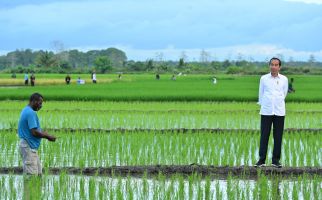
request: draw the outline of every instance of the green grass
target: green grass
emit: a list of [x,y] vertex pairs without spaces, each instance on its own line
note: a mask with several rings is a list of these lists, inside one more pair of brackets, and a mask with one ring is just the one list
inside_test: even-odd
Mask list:
[[[44,85],[36,85],[36,87],[21,87],[0,88],[0,99],[22,100],[27,99],[34,92],[41,92],[47,100],[73,100],[98,101],[102,100],[125,101],[131,101],[135,100],[142,101],[257,101],[259,80],[260,76],[228,76],[226,75],[218,76],[218,84],[214,85],[212,82],[213,75],[190,75],[178,77],[176,81],[171,81],[171,75],[161,75],[161,80],[155,80],[154,75],[124,75],[122,80],[118,80],[116,75],[98,75],[98,84],[95,85],[90,83],[83,85],[77,85],[74,83],[68,86],[63,83],[64,75],[56,75],[38,74],[39,83],[43,80],[48,83],[51,80],[61,79],[63,84]],[[293,76],[295,79],[294,87],[296,88],[296,93],[288,95],[287,101],[322,102],[322,76]],[[5,83],[10,85],[10,80],[5,79]],[[74,75],[74,80],[79,75]],[[89,80],[89,74],[87,79]]]

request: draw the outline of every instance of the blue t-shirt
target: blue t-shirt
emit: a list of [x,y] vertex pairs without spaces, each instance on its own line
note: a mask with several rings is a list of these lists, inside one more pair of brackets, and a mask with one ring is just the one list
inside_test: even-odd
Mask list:
[[23,109],[21,113],[19,122],[18,127],[18,132],[19,138],[24,139],[26,140],[29,145],[31,149],[38,149],[40,145],[41,139],[32,135],[31,129],[36,128],[37,130],[41,130],[40,127],[40,125],[38,117],[35,111],[28,105]]

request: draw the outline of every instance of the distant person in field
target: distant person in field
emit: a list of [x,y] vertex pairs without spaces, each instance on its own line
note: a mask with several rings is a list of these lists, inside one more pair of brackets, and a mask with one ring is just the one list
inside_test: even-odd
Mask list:
[[23,164],[23,170],[24,174],[37,175],[42,175],[42,168],[39,157],[37,151],[40,145],[42,137],[50,141],[54,142],[56,139],[56,137],[48,134],[47,132],[42,130],[40,124],[38,117],[36,112],[42,108],[43,98],[42,94],[35,93],[30,96],[29,103],[22,111],[20,115],[18,126],[18,135],[20,140],[19,147],[19,151],[22,158]]
[[92,81],[95,85],[97,82],[96,76],[96,72],[94,70],[91,76],[92,80]]
[[66,78],[65,76],[65,81],[67,85],[69,85],[71,80],[71,78],[69,74],[67,74]]
[[24,76],[24,82],[26,86],[27,86],[29,82],[29,78],[28,73],[25,73]]
[[176,76],[174,75],[172,75],[171,80],[175,81],[176,80]]
[[281,155],[282,139],[284,129],[285,111],[285,99],[287,95],[288,89],[288,78],[279,73],[282,65],[281,60],[277,58],[273,57],[269,62],[270,69],[270,73],[262,76],[260,80],[259,89],[259,101],[258,103],[261,107],[260,111],[261,117],[260,131],[261,133],[260,139],[259,158],[258,162],[253,166],[258,167],[265,166],[268,145],[272,124],[273,126],[273,131],[274,145],[272,159],[272,166],[274,167],[281,168],[282,166],[280,162]]
[[118,79],[120,80],[122,78],[122,74],[118,74]]
[[217,84],[217,80],[215,76],[213,79],[213,84]]
[[295,90],[293,86],[294,79],[292,78],[291,77],[288,87],[288,93],[295,93]]
[[160,75],[158,74],[156,74],[156,79],[159,80],[160,79]]
[[35,86],[35,76],[33,72],[30,77],[31,85],[31,86]]

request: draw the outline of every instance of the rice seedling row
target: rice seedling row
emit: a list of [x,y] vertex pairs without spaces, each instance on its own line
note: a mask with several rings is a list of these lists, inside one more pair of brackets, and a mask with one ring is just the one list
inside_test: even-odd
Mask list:
[[[226,132],[215,134],[209,134],[209,132],[189,133],[177,133],[125,132],[121,133],[117,132],[105,133],[73,133],[59,132],[54,134],[58,136],[57,142],[48,144],[45,140],[39,150],[43,166],[48,167],[98,167],[121,166],[154,165],[189,165],[193,163],[198,165],[231,166],[250,166],[254,164],[258,158],[259,138],[259,133],[249,133],[233,134]],[[322,147],[321,133],[314,134],[307,132],[303,132],[300,134],[284,134],[281,163],[285,166],[294,167],[303,167],[305,166],[318,167],[322,165]],[[0,167],[8,167],[21,166],[18,150],[18,139],[16,135],[11,132],[1,132],[3,140],[0,141],[0,155],[2,159]],[[272,137],[268,149],[268,156],[267,160],[269,165],[271,159],[272,145]]]
[[[52,105],[50,104],[38,113],[43,128],[73,128],[79,129],[83,128],[104,129],[115,129],[119,128],[130,129],[178,129],[182,128],[193,129],[207,128],[212,129],[222,128],[229,129],[258,129],[260,119],[258,107],[248,104],[237,104],[237,106],[233,103],[221,104],[210,103],[197,106],[197,103],[185,103],[182,105],[177,103],[179,108],[175,110],[176,104],[168,105],[165,103],[154,103],[156,104],[142,103],[125,104],[120,103],[113,106],[113,102],[104,106],[100,103],[83,103],[78,104],[79,110],[72,106],[69,109],[69,104],[64,107],[59,107],[59,109],[53,110],[56,104]],[[316,128],[322,128],[322,112],[318,112],[312,110],[305,111],[307,104],[299,104],[297,109],[293,108],[288,112],[286,117],[285,128],[309,129]],[[22,106],[27,105],[20,102],[19,106],[14,102],[0,108],[0,121],[1,119],[0,129],[16,128]],[[318,111],[320,104],[313,104]],[[194,108],[195,105],[200,108],[200,112]],[[238,109],[234,110],[235,107],[244,108],[243,110]],[[116,109],[118,105],[122,111]],[[233,108],[228,109],[229,106],[233,106]],[[9,107],[14,109],[5,109]],[[226,109],[220,108],[225,106]],[[95,106],[103,106],[100,108]],[[96,108],[97,110],[90,110]]]

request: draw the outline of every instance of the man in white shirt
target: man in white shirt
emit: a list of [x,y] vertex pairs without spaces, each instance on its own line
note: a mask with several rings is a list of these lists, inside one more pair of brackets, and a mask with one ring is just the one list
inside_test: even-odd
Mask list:
[[96,74],[95,70],[94,72],[93,70],[92,77],[92,81],[93,83],[97,83]]
[[284,128],[285,110],[285,100],[288,90],[288,78],[278,73],[281,68],[281,63],[280,59],[273,57],[269,62],[270,69],[270,73],[262,76],[260,80],[259,91],[259,101],[258,103],[261,107],[260,111],[261,117],[261,135],[260,139],[259,160],[255,165],[255,167],[265,166],[266,157],[269,138],[272,125],[273,125],[273,130],[274,146],[272,158],[272,166],[279,168],[283,167],[280,163],[282,141],[282,137]]

